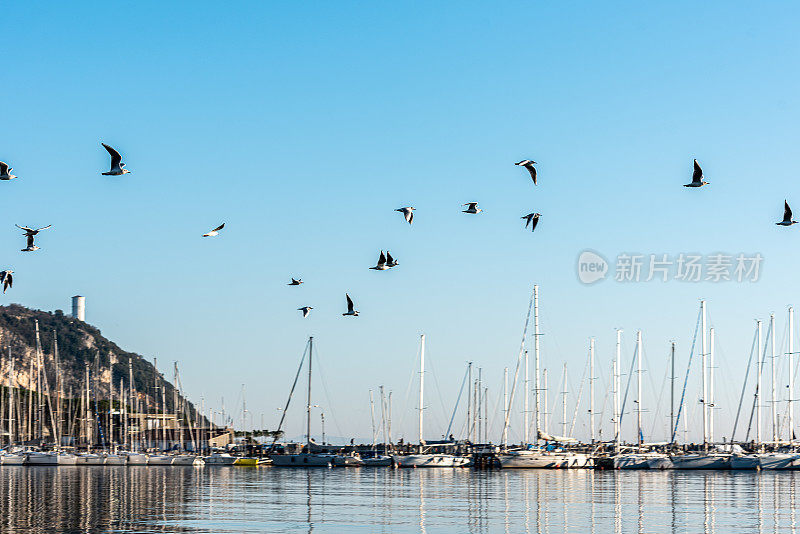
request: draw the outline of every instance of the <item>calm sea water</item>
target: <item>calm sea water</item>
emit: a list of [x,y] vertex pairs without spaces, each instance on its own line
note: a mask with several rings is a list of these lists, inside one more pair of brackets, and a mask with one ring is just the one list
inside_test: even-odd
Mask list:
[[729,533],[796,532],[798,520],[800,472],[627,472],[576,470],[511,470],[475,471],[469,469],[403,470],[361,468],[311,469],[193,467],[4,467],[0,468],[0,532],[196,532],[233,533],[256,532],[283,533],[315,532],[322,533],[470,533],[573,532],[577,533],[680,532]]

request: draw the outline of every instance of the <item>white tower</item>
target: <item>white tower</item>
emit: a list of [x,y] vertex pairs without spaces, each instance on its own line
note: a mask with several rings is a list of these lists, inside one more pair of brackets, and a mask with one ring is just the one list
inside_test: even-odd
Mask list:
[[85,297],[83,296],[77,295],[72,297],[72,316],[77,319],[81,321],[85,321]]

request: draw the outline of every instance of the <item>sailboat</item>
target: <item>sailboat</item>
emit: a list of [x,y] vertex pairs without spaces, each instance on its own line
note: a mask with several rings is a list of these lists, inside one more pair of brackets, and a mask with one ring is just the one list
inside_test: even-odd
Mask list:
[[[641,330],[637,334],[637,346],[636,350],[637,370],[637,398],[636,402],[637,420],[637,448],[635,452],[616,455],[613,460],[615,469],[668,469],[672,467],[672,463],[668,455],[654,451],[643,450],[643,430],[641,417],[642,411],[642,341]],[[617,358],[619,355],[619,341],[617,344]],[[620,332],[618,330],[618,342]],[[615,389],[615,395],[619,393]]]
[[415,454],[405,455],[397,455],[391,456],[398,467],[420,468],[439,467],[443,468],[445,467],[449,468],[465,466],[469,463],[469,459],[445,453],[437,453],[425,452],[426,450],[431,451],[430,447],[426,448],[426,443],[423,436],[424,422],[424,384],[425,362],[425,334],[420,335],[420,376],[419,399],[419,417],[418,422],[419,452]]
[[525,442],[521,449],[507,449],[507,431],[509,423],[509,416],[513,400],[517,376],[516,371],[510,397],[506,410],[503,432],[503,443],[504,451],[496,455],[502,468],[579,468],[588,467],[592,461],[588,454],[566,450],[558,449],[549,450],[540,448],[538,444],[539,440],[565,442],[574,440],[564,437],[555,440],[542,429],[541,420],[540,397],[540,343],[538,295],[538,285],[534,285],[524,329],[517,364],[524,358],[525,375],[524,380],[526,401],[528,386],[528,358],[524,345],[532,306],[534,313],[535,405],[534,410],[536,426],[535,431],[535,440],[537,445],[532,448],[527,442],[528,417],[527,400],[523,412],[525,436]]
[[[315,454],[311,453],[311,447],[312,443],[311,434],[311,417],[312,371],[313,337],[309,337],[308,344],[308,370],[307,401],[306,405],[307,417],[306,451],[298,454],[270,454],[274,466],[278,467],[332,467],[332,455]],[[297,375],[280,422],[282,423],[289,405],[297,380]],[[298,370],[298,377],[303,364],[303,359]]]
[[[709,422],[709,415],[713,406],[713,374],[711,382],[711,391],[709,391],[708,368],[707,359],[709,355],[707,351],[706,304],[705,300],[701,300],[700,306],[701,322],[701,355],[702,377],[702,400],[701,398],[703,429],[703,450],[684,454],[672,455],[671,457],[674,469],[688,470],[693,469],[711,469],[715,470],[730,469],[732,454],[725,452],[717,452],[709,450],[713,437],[713,416]],[[713,363],[714,336],[712,327],[710,336],[711,344],[711,358]]]

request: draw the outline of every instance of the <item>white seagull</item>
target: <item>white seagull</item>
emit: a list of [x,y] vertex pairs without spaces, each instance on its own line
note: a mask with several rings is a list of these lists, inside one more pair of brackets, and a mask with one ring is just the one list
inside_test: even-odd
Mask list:
[[527,220],[526,221],[526,229],[531,224],[531,231],[534,231],[538,223],[541,214],[537,213],[531,213],[527,215],[520,218]]
[[21,226],[14,224],[19,228],[23,230],[24,234],[27,238],[27,244],[26,248],[20,250],[23,251],[35,251],[41,249],[34,244],[34,237],[42,230],[50,228],[52,225],[36,229]]
[[413,207],[405,207],[397,209],[394,211],[401,212],[404,216],[405,220],[410,224],[412,224],[413,220],[413,211],[416,209]]
[[203,237],[211,237],[218,236],[220,231],[224,228],[225,224],[226,223],[224,223],[205,234],[203,234]]
[[305,307],[298,308],[298,311],[302,311],[303,315],[303,318],[306,318],[309,314],[313,307],[307,306],[303,306]]
[[785,201],[784,217],[782,221],[776,223],[776,225],[785,226],[790,226],[799,222],[792,219],[792,211],[789,206],[787,201]]
[[536,163],[536,161],[526,159],[514,164],[518,166],[521,166],[527,169],[530,174],[534,184],[537,185],[537,171],[534,166]]
[[3,286],[3,293],[5,293],[8,288],[12,287],[13,278],[12,276],[13,270],[4,270],[0,272],[0,282]]
[[291,282],[286,285],[294,286],[298,286],[302,284],[303,283],[302,279],[297,279],[291,278]]
[[375,267],[370,267],[370,269],[375,270],[386,270],[390,268],[386,264],[386,256],[385,256],[383,251],[381,251],[380,254],[377,264]]
[[387,249],[386,256],[386,266],[390,268],[398,266],[399,264],[391,255]]
[[477,207],[477,202],[471,202],[463,204],[463,206],[467,206],[467,210],[462,210],[462,212],[472,214],[477,214],[484,210]]
[[710,183],[703,180],[703,172],[701,168],[696,159],[694,159],[693,166],[693,173],[692,182],[688,184],[684,184],[684,187],[701,187]]
[[349,296],[349,294],[346,294],[347,306],[348,310],[347,312],[342,314],[344,316],[358,316],[359,312],[355,310],[354,309],[354,305],[352,300]]
[[4,162],[0,161],[0,180],[11,180],[17,177],[9,173],[13,169]]
[[111,157],[111,162],[110,171],[102,173],[102,175],[109,176],[118,176],[126,174],[132,172],[124,168],[125,164],[121,162],[121,155],[115,149],[104,143],[101,143],[103,147],[107,150]]

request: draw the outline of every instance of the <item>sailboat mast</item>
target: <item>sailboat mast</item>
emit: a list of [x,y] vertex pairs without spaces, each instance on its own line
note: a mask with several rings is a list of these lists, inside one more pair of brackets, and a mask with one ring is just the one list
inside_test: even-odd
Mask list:
[[702,378],[702,410],[703,432],[703,441],[704,449],[708,450],[708,401],[707,362],[707,338],[705,301],[701,299],[701,356]]
[[776,444],[778,440],[777,431],[777,418],[776,371],[776,366],[775,362],[776,358],[775,332],[774,321],[774,314],[770,314],[771,345],[771,379],[772,387],[771,395],[772,435],[772,440],[773,444]]
[[709,415],[709,438],[712,445],[715,441],[714,432],[715,389],[714,383],[715,365],[715,330],[712,326],[709,331],[709,401],[708,405]]
[[307,441],[308,453],[311,453],[311,401],[312,379],[312,369],[313,347],[313,335],[309,339],[309,349],[308,372],[307,402]]
[[[503,395],[503,414],[504,420],[507,420],[508,391],[508,367],[504,367],[504,372]],[[502,440],[503,444],[507,444],[507,433],[508,431],[507,426],[504,426]]]
[[371,416],[372,438],[372,449],[375,450],[376,438],[375,419],[373,393],[372,389],[369,390],[370,412]]
[[525,446],[527,446],[529,442],[529,367],[529,362],[528,351],[524,350],[524,390],[523,413],[523,441]]
[[11,357],[10,346],[7,350],[9,359],[9,374],[7,383],[8,391],[8,425],[9,445],[13,444],[14,440],[14,428],[13,409],[14,399],[12,383],[12,378],[14,375],[14,362]]
[[595,338],[590,338],[590,374],[589,378],[590,392],[590,407],[589,411],[590,419],[590,434],[591,442],[595,443],[595,387],[594,382],[595,380],[594,375],[595,353]]
[[763,354],[761,346],[762,342],[762,324],[761,320],[757,320],[757,351],[756,358],[757,376],[756,399],[756,438],[760,448],[762,441],[762,419],[761,402],[762,380],[762,354]]
[[421,338],[420,359],[420,372],[419,405],[419,427],[418,431],[419,435],[419,442],[421,448],[423,444],[424,446],[423,431],[423,422],[424,400],[424,367],[425,345],[425,335],[423,334],[419,337]]
[[794,366],[793,337],[793,324],[794,320],[793,309],[790,305],[788,309],[788,363],[789,367],[788,402],[789,436],[789,442],[793,444],[794,438],[794,398]]
[[670,368],[669,391],[669,431],[671,435],[675,432],[675,343],[673,340],[670,344],[669,358]]
[[544,409],[543,414],[543,432],[548,433],[549,414],[548,405],[548,372],[546,368],[543,371],[543,405]]
[[471,427],[472,415],[472,362],[468,363],[467,377],[467,408],[466,427],[467,433],[466,437],[467,441],[471,441],[472,425]]
[[[534,303],[534,370],[535,374],[534,381],[534,390],[535,430],[535,439],[538,444],[539,434],[542,429],[542,424],[540,398],[540,344],[539,340],[540,334],[538,301],[538,285],[534,285],[533,293]],[[527,385],[526,387],[526,399],[527,397]],[[527,365],[527,356],[526,358],[526,367]]]
[[620,417],[619,380],[620,366],[621,344],[621,330],[617,330],[616,335],[616,346],[613,370],[612,384],[613,389],[614,419],[614,435],[615,451],[618,451],[619,447],[620,430]]
[[642,338],[641,331],[637,331],[637,403],[637,444],[641,450],[643,434],[642,431],[642,418],[641,420],[642,412]]
[[567,393],[567,366],[565,362],[563,366],[562,385],[562,427],[561,434],[566,437],[567,433],[567,412],[566,407]]

